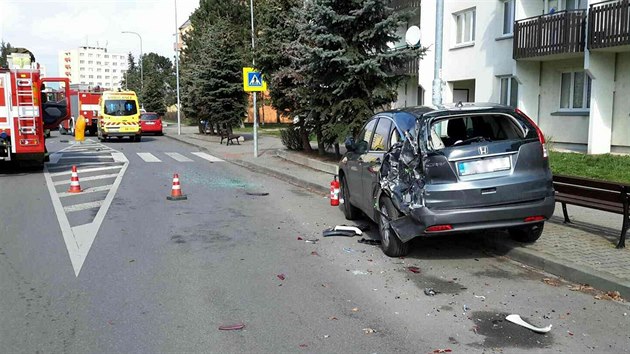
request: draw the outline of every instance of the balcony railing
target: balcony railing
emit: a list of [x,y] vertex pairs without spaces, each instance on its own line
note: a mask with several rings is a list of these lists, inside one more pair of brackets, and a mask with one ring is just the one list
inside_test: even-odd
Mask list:
[[594,49],[603,48],[626,45],[630,45],[630,0],[614,0],[595,4],[591,4],[589,12],[589,36],[588,43],[589,49]]
[[569,53],[578,53],[584,51],[585,37],[585,24],[586,10],[572,10],[570,11],[561,11],[556,13],[523,19],[515,22],[513,48],[513,59],[519,59],[530,58]]
[[404,63],[404,64],[394,70],[395,75],[417,76],[419,72],[419,59],[417,58],[412,58],[408,60]]
[[421,4],[421,1],[417,0],[392,0],[391,3],[391,7],[395,9],[395,10],[404,9],[412,9],[419,8]]

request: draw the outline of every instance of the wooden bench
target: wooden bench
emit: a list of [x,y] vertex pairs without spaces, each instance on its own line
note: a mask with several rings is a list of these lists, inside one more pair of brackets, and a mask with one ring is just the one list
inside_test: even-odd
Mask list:
[[564,223],[571,223],[568,214],[566,204],[570,204],[604,211],[623,215],[623,223],[620,238],[616,248],[624,248],[626,235],[628,229],[630,225],[629,214],[629,202],[630,186],[619,183],[610,182],[567,176],[553,175],[553,184],[555,191],[555,200],[561,203],[564,217]]
[[235,140],[240,146],[240,142],[239,139],[242,135],[233,134],[230,130],[226,129],[221,129],[219,133],[221,138],[220,144],[222,144],[224,139],[225,141],[226,139],[226,145],[229,145],[231,141],[232,143],[233,145]]

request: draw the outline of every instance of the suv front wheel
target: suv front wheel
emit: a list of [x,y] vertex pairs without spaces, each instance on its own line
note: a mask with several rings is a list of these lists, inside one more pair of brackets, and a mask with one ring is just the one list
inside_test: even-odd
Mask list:
[[356,220],[359,216],[359,210],[355,206],[351,204],[348,193],[348,189],[346,177],[342,175],[340,178],[340,197],[344,200],[340,205],[346,219],[349,220]]
[[529,243],[533,243],[537,241],[540,237],[543,231],[544,227],[544,223],[543,222],[532,225],[518,227],[512,228],[511,227],[508,231],[512,239],[519,242]]
[[390,220],[399,215],[398,211],[388,197],[381,197],[381,201],[379,206],[380,210],[378,222],[379,226],[379,231],[381,238],[381,248],[386,255],[390,257],[398,257],[405,256],[409,253],[410,247],[410,243],[403,243],[397,236],[390,225]]

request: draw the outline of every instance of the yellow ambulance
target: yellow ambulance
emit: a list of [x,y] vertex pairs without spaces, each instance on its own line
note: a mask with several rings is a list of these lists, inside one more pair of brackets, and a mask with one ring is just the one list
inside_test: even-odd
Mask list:
[[125,136],[130,137],[134,142],[141,142],[141,130],[139,122],[140,110],[136,93],[132,91],[104,91],[99,102],[99,118],[97,134],[100,141],[103,141],[115,136],[120,139]]

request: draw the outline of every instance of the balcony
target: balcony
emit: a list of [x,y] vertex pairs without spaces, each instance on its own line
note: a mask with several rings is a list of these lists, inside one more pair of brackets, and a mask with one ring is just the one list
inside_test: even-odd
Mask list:
[[578,56],[584,51],[585,43],[585,26],[586,10],[572,10],[570,11],[562,11],[550,14],[528,18],[516,21],[514,26],[513,59],[518,60],[548,60],[569,58]]
[[[590,5],[589,13],[589,31],[588,46],[590,50],[626,46],[630,50],[630,0],[613,0]],[[613,48],[617,50],[622,48]]]

